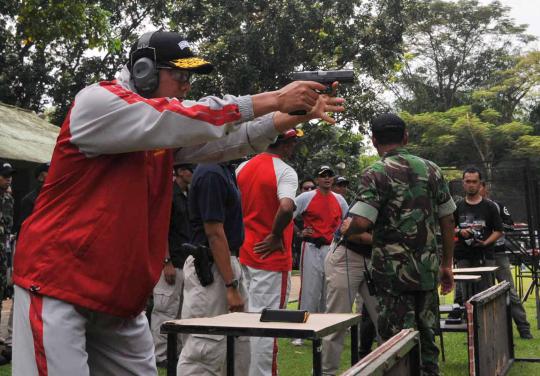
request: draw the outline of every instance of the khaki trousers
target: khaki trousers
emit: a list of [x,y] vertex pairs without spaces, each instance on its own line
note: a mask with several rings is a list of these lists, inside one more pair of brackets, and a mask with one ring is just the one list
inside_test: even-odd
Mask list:
[[[217,335],[190,334],[183,337],[183,347],[177,367],[177,376],[215,376],[226,375],[226,337]],[[189,256],[184,265],[184,300],[182,312],[182,319],[204,317],[212,317],[228,313],[227,292],[224,282],[214,263],[212,269],[214,279],[213,283],[205,287],[201,285],[195,270],[193,257]],[[250,359],[250,346],[249,337],[237,337],[235,341],[235,375],[248,375]],[[249,301],[242,270],[237,257],[231,256],[231,264],[235,278],[239,281],[239,290],[245,301],[244,309],[248,307]]]
[[[365,264],[370,263],[368,258],[365,263],[362,256],[340,245],[336,248],[334,252],[330,251],[325,261],[325,268],[327,297],[326,313],[351,313],[354,300],[357,292],[360,294],[367,309],[371,319],[376,326],[378,316],[377,311],[377,301],[375,297],[370,295],[364,278]],[[346,333],[346,330],[341,330],[323,338],[322,361],[324,375],[334,375],[338,372],[343,345]],[[334,250],[334,243],[329,248]]]
[[[173,320],[181,318],[181,314],[183,295],[184,276],[183,269],[175,268],[176,274],[175,283],[171,285],[167,283],[162,272],[159,280],[153,291],[153,300],[154,304],[151,316],[151,329],[155,347],[155,354],[157,363],[163,361],[167,358],[167,335],[160,333],[161,324],[166,321]],[[177,341],[178,345],[177,354],[181,352],[181,341]]]

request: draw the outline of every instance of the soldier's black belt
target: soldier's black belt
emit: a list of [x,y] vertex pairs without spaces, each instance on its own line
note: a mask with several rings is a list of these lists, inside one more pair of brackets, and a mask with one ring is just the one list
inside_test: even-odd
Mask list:
[[363,244],[359,244],[345,240],[343,240],[342,245],[344,246],[353,252],[359,255],[369,258],[371,257],[371,247]]
[[310,237],[303,237],[302,240],[306,242],[314,244],[317,248],[319,248],[324,245],[328,245],[331,243],[324,238],[320,237],[316,238]]

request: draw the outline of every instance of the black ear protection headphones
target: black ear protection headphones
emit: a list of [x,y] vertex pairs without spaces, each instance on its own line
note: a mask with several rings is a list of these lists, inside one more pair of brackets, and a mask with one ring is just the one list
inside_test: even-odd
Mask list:
[[155,32],[153,31],[144,34],[140,37],[137,43],[137,47],[135,51],[131,53],[130,57],[131,73],[137,91],[143,94],[146,93],[151,93],[157,89],[159,85],[159,77],[156,62],[156,53],[155,48],[149,46],[151,38]]

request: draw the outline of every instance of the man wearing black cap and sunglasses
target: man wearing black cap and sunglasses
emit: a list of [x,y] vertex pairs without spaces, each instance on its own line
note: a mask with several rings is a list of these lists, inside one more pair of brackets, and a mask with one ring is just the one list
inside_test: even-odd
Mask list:
[[[246,154],[262,151],[282,132],[301,122],[316,118],[334,122],[325,112],[343,111],[342,100],[318,93],[325,86],[314,82],[294,82],[276,91],[244,96],[207,97],[196,101],[183,100],[189,89],[189,73],[210,73],[212,64],[194,55],[188,42],[177,33],[159,31],[143,34],[133,48],[128,62],[116,80],[96,83],[85,88],[78,93],[61,129],[53,155],[47,181],[40,193],[33,212],[23,225],[15,261],[15,293],[13,374],[24,376],[47,372],[56,375],[114,374],[119,375],[157,375],[153,342],[143,310],[168,258],[167,237],[172,191],[170,176],[174,160],[183,163],[235,159]],[[291,117],[288,113],[305,109],[306,115]]]
[[[315,313],[325,312],[326,306],[325,276],[324,271],[324,262],[329,250],[329,246],[332,241],[335,232],[348,211],[348,204],[342,196],[331,191],[335,173],[329,166],[323,165],[316,171],[317,189],[300,194],[295,200],[296,209],[293,217],[302,217],[304,221],[304,228],[301,233],[303,239],[300,264],[301,278],[301,284],[299,300],[299,309]],[[295,339],[292,344],[300,345],[302,341]]]

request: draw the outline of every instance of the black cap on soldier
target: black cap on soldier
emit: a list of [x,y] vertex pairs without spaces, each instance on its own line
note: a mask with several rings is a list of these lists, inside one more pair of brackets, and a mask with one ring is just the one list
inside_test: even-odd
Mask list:
[[183,36],[176,32],[156,31],[151,36],[148,42],[148,46],[144,46],[144,48],[139,48],[138,41],[133,45],[130,54],[130,69],[132,63],[142,57],[146,57],[154,59],[154,52],[157,65],[162,65],[170,67],[189,71],[201,74],[209,74],[213,69],[213,65],[209,62],[195,55],[192,50],[189,42]]

